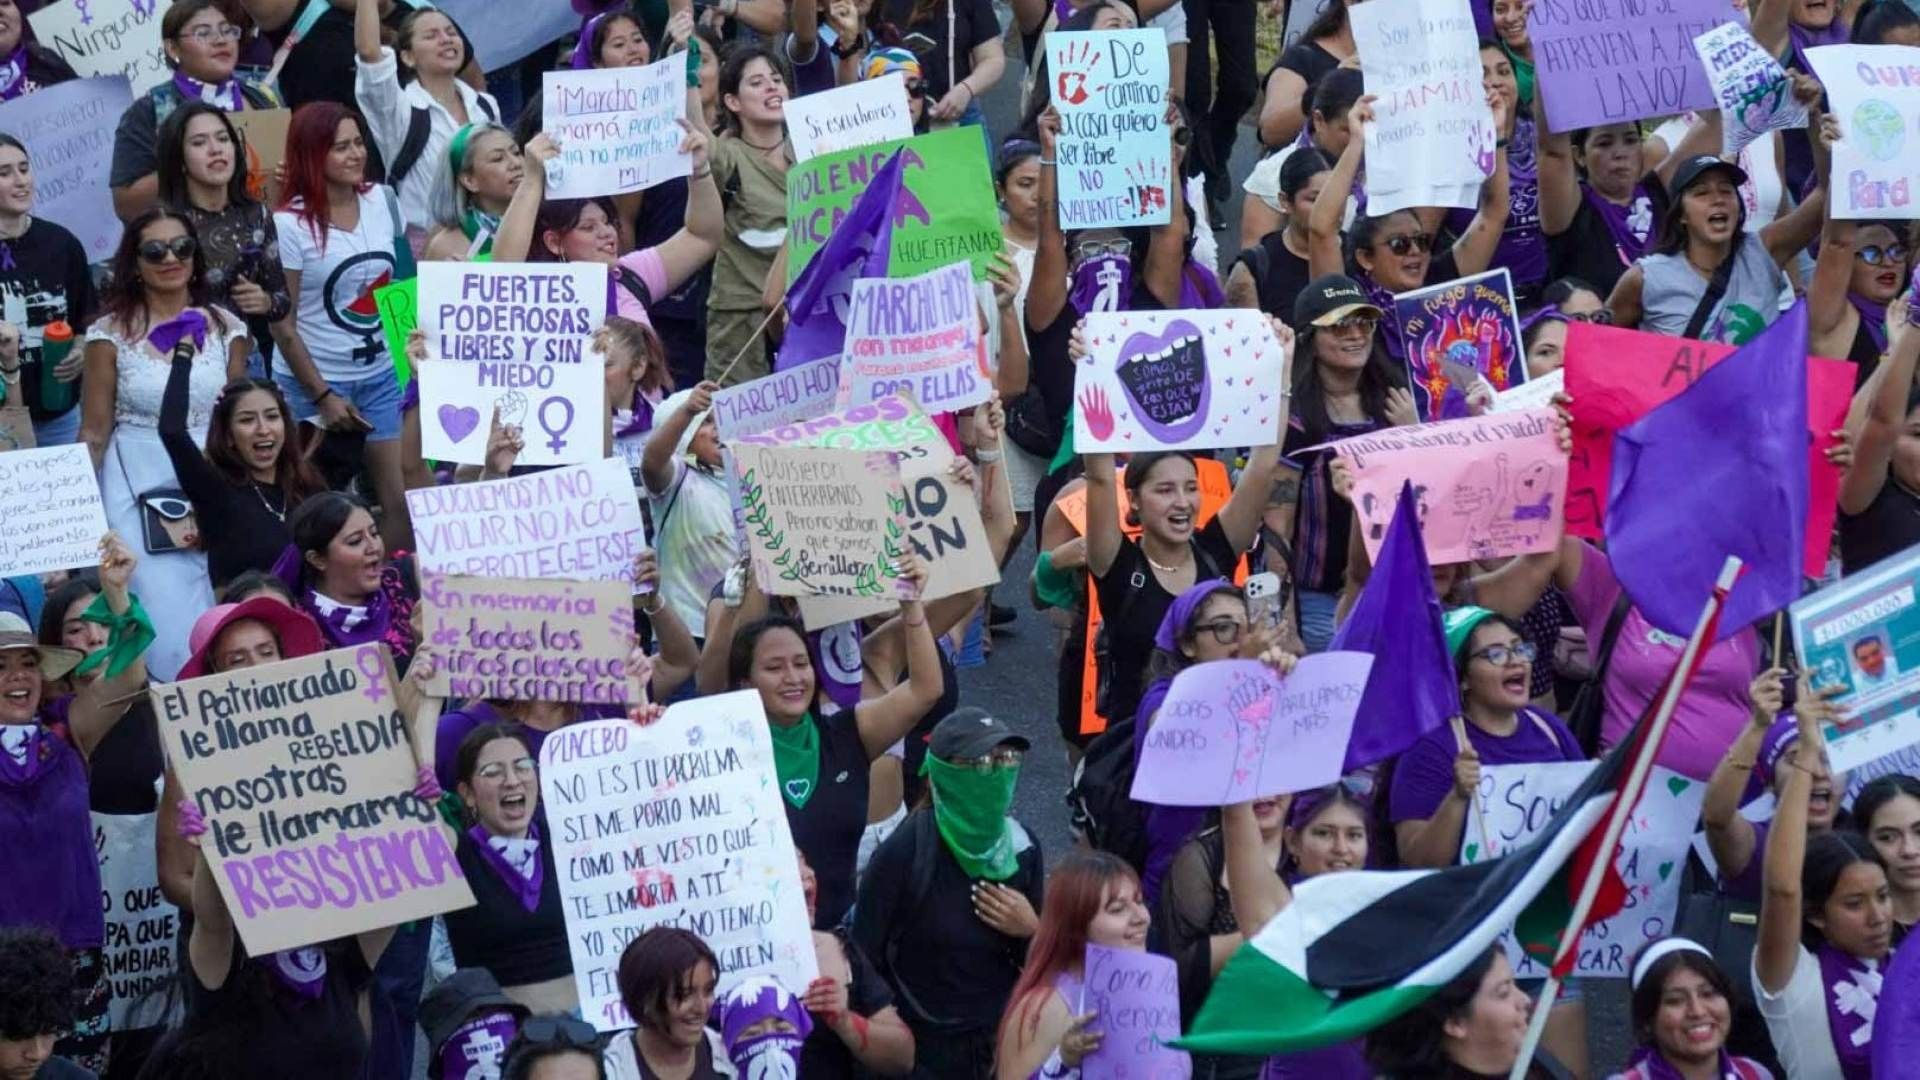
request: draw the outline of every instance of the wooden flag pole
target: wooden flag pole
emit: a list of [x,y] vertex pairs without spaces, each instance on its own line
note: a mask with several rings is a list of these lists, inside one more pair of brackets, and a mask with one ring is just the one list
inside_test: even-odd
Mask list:
[[[1482,835],[1482,849],[1491,857],[1492,853],[1491,838],[1484,812],[1484,801],[1477,789],[1468,798],[1475,816],[1476,822]],[[1469,750],[1471,746],[1465,728],[1465,721],[1462,716],[1456,715],[1450,720],[1458,751],[1463,753]]]

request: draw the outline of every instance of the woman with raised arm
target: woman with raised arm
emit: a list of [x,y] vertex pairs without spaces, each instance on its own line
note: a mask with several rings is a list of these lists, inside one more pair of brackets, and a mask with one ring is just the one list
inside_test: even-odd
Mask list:
[[1920,315],[1912,287],[1887,311],[1891,347],[1886,359],[1856,396],[1855,411],[1860,415],[1849,423],[1856,431],[1851,462],[1845,469],[1839,494],[1839,548],[1843,573],[1851,575],[1920,542],[1920,389],[1915,386],[1916,361],[1920,361],[1920,333],[1912,330]]

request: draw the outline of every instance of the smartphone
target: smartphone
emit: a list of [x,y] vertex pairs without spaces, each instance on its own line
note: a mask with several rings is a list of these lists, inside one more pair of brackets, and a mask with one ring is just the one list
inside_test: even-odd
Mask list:
[[1277,630],[1281,621],[1283,602],[1279,574],[1268,571],[1249,576],[1244,588],[1248,610],[1250,626],[1258,628],[1263,627],[1269,630]]

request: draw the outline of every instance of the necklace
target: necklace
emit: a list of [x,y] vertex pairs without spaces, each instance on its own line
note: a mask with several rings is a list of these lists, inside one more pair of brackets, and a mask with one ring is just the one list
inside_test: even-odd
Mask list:
[[764,146],[756,143],[746,137],[744,131],[737,136],[743,143],[762,153],[770,153],[781,149],[787,144],[784,136],[773,144]]
[[284,523],[285,519],[285,510],[275,508],[265,495],[258,481],[250,481],[249,486],[264,507],[275,519]]
[[1154,571],[1165,574],[1177,574],[1183,569],[1176,565],[1168,565],[1159,563],[1146,554],[1143,546],[1142,555]]

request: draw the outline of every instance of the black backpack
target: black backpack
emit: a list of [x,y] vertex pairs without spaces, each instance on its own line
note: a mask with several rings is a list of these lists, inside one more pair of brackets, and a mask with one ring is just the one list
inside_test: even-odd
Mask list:
[[1143,873],[1148,852],[1147,821],[1148,805],[1131,799],[1130,793],[1136,766],[1134,739],[1135,722],[1132,718],[1110,723],[1106,730],[1090,741],[1075,772],[1067,796],[1072,831],[1092,848],[1113,854]]
[[[408,127],[401,146],[387,172],[387,183],[397,189],[420,161],[431,133],[431,111],[424,107],[415,107],[410,110]],[[488,97],[481,95],[476,98],[478,106],[488,122],[499,123],[496,105]]]

